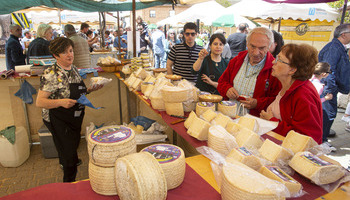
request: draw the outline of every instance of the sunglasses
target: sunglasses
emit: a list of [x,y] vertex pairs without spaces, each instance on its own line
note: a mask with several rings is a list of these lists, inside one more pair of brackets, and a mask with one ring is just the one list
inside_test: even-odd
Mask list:
[[189,33],[187,32],[183,34],[187,35],[185,36],[190,36],[188,35],[195,36],[196,34],[196,32]]

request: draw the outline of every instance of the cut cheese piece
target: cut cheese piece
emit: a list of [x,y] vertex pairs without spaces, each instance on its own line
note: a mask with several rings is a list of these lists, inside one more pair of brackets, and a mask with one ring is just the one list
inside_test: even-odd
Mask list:
[[226,128],[227,123],[232,120],[231,119],[231,118],[221,113],[219,113],[215,118],[212,123],[216,125],[219,125],[225,128]]
[[214,125],[209,128],[208,137],[208,147],[212,148],[212,149],[221,154],[226,155],[230,153],[231,149],[238,147],[237,142],[236,144],[236,139],[225,130],[222,126],[218,125]]
[[290,131],[289,131],[286,137],[283,141],[282,146],[286,148],[290,149],[295,153],[299,152],[306,151],[310,148],[317,145],[317,144],[311,137],[304,135],[303,135],[292,130]]
[[195,117],[187,132],[187,133],[193,137],[198,139],[199,140],[203,141],[208,139],[208,132],[210,125],[210,123],[206,122],[207,121],[201,119],[197,117]]
[[165,110],[165,105],[163,100],[161,96],[155,96],[150,98],[151,100],[152,109],[153,108],[159,110]]
[[162,78],[164,77],[165,79],[166,74],[165,74],[163,72],[159,73],[156,77],[157,79]]
[[283,184],[269,178],[263,175],[249,167],[237,161],[233,160],[229,163],[223,166],[223,178],[221,190],[221,196],[222,200],[260,200],[280,200],[285,199],[286,193],[287,188]]
[[231,150],[231,152],[227,155],[226,160],[228,162],[230,162],[232,158],[233,159],[242,163],[255,170],[259,170],[262,165],[260,159],[257,157],[253,155],[253,153],[244,147],[238,147],[240,148],[235,148]]
[[191,100],[183,102],[184,111],[186,112],[190,112],[194,110],[195,110],[196,104],[196,103]]
[[189,97],[189,90],[186,88],[174,87],[168,86],[164,86],[161,90],[162,96],[164,101],[166,102],[173,103],[177,103],[187,101]]
[[144,97],[145,95],[148,99],[150,96],[150,95],[152,92],[154,88],[154,85],[148,85],[144,93]]
[[289,163],[290,166],[296,171],[300,174],[309,179],[318,185],[320,185],[332,183],[336,181],[341,178],[345,174],[341,166],[336,165],[321,159],[318,157],[314,155],[309,152],[297,152]]
[[255,132],[258,132],[259,130],[259,126],[257,120],[253,118],[249,117],[243,117],[245,116],[241,117],[240,116],[238,123],[243,126]]
[[240,147],[245,147],[249,149],[259,149],[261,146],[263,142],[258,134],[246,128],[243,128],[236,137],[237,142]]
[[149,75],[143,68],[139,68],[135,73],[135,75],[143,80]]
[[156,158],[160,165],[165,175],[165,176],[167,183],[167,189],[170,190],[175,188],[179,186],[183,181],[184,180],[186,164],[185,159],[185,155],[183,151],[180,147],[174,145],[168,144],[156,144],[149,146],[141,150],[143,152],[147,152],[154,156]]
[[166,112],[168,115],[172,115],[179,116],[183,117],[184,115],[183,105],[180,101],[180,103],[164,103]]
[[153,85],[153,83],[151,82],[142,82],[141,87],[141,92],[144,94],[147,89],[147,88],[149,85]]
[[284,184],[286,186],[290,193],[291,197],[292,197],[298,194],[302,188],[302,185],[297,181],[282,170],[280,167],[276,166],[262,166],[260,169],[260,173],[269,178],[280,182]]
[[155,77],[151,76],[147,81],[147,82],[151,82],[155,83],[156,79]]
[[205,111],[202,115],[201,117],[208,122],[211,122],[217,115],[214,111],[209,109],[210,110]]
[[133,83],[138,79],[132,74],[133,75],[129,77],[126,83],[127,86],[130,87],[134,84]]
[[136,90],[136,91],[140,91],[141,89],[142,80],[138,78],[137,78],[132,85],[132,88]]
[[259,152],[262,156],[264,158],[273,163],[276,163],[282,161],[284,164],[288,160],[293,156],[293,153],[285,148],[275,143],[268,139],[266,139],[259,150]]
[[163,171],[160,166],[158,162],[150,153],[145,152],[141,152],[128,155],[118,159],[115,164],[115,174],[116,186],[118,195],[121,200],[151,200],[149,199],[165,200],[167,195],[167,184],[165,176]]
[[189,129],[188,128],[192,125],[194,119],[198,117],[197,116],[195,112],[191,111],[188,117],[185,121],[184,124],[185,128]]
[[218,103],[218,111],[232,118],[234,118],[236,116],[237,104],[232,101],[220,101],[222,102]]
[[226,130],[232,135],[236,137],[242,129],[245,129],[245,127],[241,126],[242,125],[236,123],[232,121],[229,121],[226,126]]
[[206,111],[210,109],[214,111],[215,111],[215,104],[211,102],[198,102],[196,105],[196,113],[199,117],[200,116]]
[[150,78],[153,77],[151,74],[148,74],[146,78],[145,77],[144,82],[149,82]]

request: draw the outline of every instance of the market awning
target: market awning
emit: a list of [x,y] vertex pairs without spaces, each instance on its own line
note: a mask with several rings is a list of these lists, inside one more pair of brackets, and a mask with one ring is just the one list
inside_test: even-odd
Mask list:
[[300,4],[317,3],[325,3],[337,1],[339,0],[262,0],[270,3],[285,3]]

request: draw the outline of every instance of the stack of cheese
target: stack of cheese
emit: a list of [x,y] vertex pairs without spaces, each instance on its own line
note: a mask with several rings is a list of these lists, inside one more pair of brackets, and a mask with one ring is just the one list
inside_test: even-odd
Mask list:
[[202,141],[208,139],[208,131],[210,127],[210,123],[198,117],[197,116],[195,112],[191,111],[191,112],[185,122],[184,125],[188,130],[187,131],[188,134],[197,139]]
[[139,57],[135,57],[131,59],[131,70],[134,71],[139,70],[137,69],[142,68],[142,59]]
[[163,171],[160,165],[156,159],[149,153],[145,152],[141,152],[128,155],[118,159],[115,164],[115,174],[116,186],[119,198],[122,200],[149,200],[154,199],[161,200],[165,200],[167,196],[167,184],[165,176]]
[[188,98],[187,100],[183,102],[184,111],[187,112],[191,112],[191,111],[195,110],[198,99],[197,91],[199,91],[199,89],[194,86],[193,85],[193,84],[188,81],[184,79],[177,83],[177,86],[183,88],[187,88],[188,90]]
[[236,115],[237,108],[237,104],[232,101],[220,101],[222,102],[218,103],[218,111],[232,118],[234,118]]
[[237,142],[236,144],[236,139],[225,130],[226,129],[219,125],[213,125],[209,128],[208,137],[208,147],[209,147],[219,153],[226,155],[230,153],[231,149],[238,147]]
[[201,116],[205,111],[210,110],[215,111],[215,104],[211,102],[198,102],[196,105],[196,114],[199,116]]
[[170,81],[162,77],[161,78],[157,78],[154,86],[152,91],[150,93],[149,97],[151,101],[152,106],[154,109],[161,110],[165,110],[165,106],[164,101],[162,97],[161,89],[166,85],[169,86],[174,86],[169,82]]
[[161,88],[162,98],[164,101],[166,113],[169,115],[182,116],[184,116],[183,102],[187,101],[189,98],[189,94],[190,92],[188,88],[181,87],[177,86],[165,86]]
[[160,165],[165,175],[165,176],[167,183],[167,188],[168,190],[173,189],[177,187],[183,182],[185,174],[186,163],[185,162],[185,156],[183,150],[179,147],[174,145],[166,144],[156,144],[147,147],[141,150],[143,152],[147,152],[154,156],[156,158]]
[[151,67],[151,64],[149,59],[150,57],[148,53],[141,53],[142,65],[143,68],[147,69]]
[[136,152],[136,148],[135,135],[133,131],[129,128],[122,126],[115,125],[113,126],[106,126],[95,130],[90,133],[88,137],[88,152],[90,161],[89,162],[89,171],[90,183],[93,190],[97,193],[105,195],[116,195],[115,181],[113,175],[115,162],[118,158]]

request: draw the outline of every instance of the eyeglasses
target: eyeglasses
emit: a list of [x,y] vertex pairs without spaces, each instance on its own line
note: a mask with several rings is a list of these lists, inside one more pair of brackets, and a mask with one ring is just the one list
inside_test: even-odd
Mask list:
[[168,33],[171,34],[176,34],[174,33]]
[[278,61],[284,64],[290,65],[291,64],[284,61],[280,60],[281,59],[277,56],[275,60],[277,63]]
[[188,35],[195,36],[196,34],[196,32],[190,32],[192,33],[185,32],[187,33],[183,33],[187,36],[190,36]]

